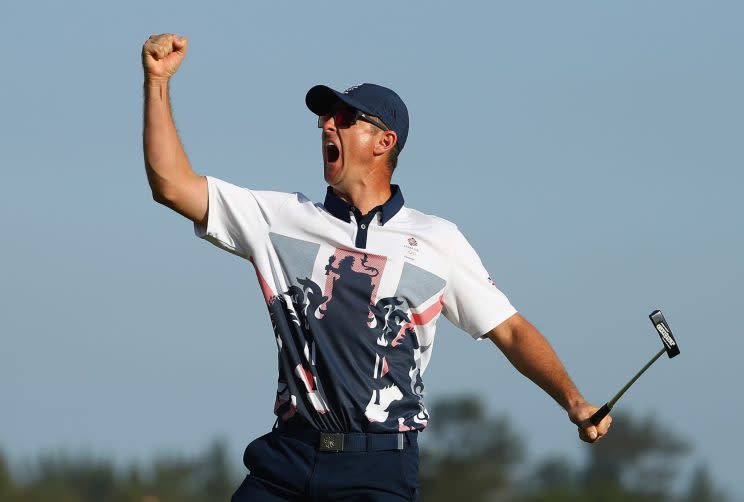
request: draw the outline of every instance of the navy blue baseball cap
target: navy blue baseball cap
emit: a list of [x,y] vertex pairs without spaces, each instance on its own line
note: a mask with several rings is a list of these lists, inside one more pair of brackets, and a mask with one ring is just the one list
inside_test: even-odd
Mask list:
[[327,114],[338,99],[351,107],[378,118],[384,122],[389,128],[397,133],[397,141],[398,151],[402,150],[406,141],[409,127],[409,120],[407,108],[403,101],[394,91],[379,85],[368,83],[363,83],[350,87],[341,93],[324,85],[316,85],[307,92],[305,100],[307,107],[314,113],[319,116]]

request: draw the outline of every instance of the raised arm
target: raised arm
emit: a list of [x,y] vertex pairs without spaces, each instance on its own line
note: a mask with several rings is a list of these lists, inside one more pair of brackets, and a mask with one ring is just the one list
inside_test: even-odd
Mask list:
[[164,34],[150,36],[142,48],[142,61],[144,73],[144,113],[143,140],[144,158],[147,176],[154,200],[174,210],[195,222],[205,224],[208,208],[208,191],[206,178],[195,173],[191,167],[178,135],[171,111],[169,95],[169,83],[171,78],[177,71],[185,56],[188,42],[186,38],[172,34]]
[[516,369],[539,386],[559,403],[567,412],[571,421],[577,425],[580,439],[592,443],[606,434],[612,420],[609,415],[596,427],[589,422],[589,417],[598,409],[586,401],[573,383],[552,347],[538,330],[521,315],[517,313],[486,334],[506,356]]

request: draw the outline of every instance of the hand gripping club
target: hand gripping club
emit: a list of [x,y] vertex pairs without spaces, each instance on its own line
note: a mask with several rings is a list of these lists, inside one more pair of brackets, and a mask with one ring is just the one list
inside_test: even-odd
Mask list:
[[616,395],[596,412],[589,419],[592,424],[596,426],[610,411],[614,405],[620,398],[651,365],[666,351],[669,359],[679,355],[680,351],[672,332],[663,315],[660,310],[655,310],[648,316],[660,337],[664,346]]

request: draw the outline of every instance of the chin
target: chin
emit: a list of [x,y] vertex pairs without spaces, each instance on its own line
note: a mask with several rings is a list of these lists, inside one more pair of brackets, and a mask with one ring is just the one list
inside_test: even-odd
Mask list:
[[324,176],[325,180],[329,185],[333,185],[337,183],[341,176],[342,170],[340,166],[334,166],[330,167],[326,165],[324,168]]

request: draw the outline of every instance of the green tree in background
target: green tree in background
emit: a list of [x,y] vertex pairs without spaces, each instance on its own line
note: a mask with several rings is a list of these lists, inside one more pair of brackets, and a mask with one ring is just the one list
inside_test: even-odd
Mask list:
[[61,455],[45,455],[38,460],[34,469],[20,480],[12,478],[1,454],[0,457],[0,502],[203,502],[228,501],[238,484],[238,477],[231,471],[225,442],[215,442],[202,454],[190,459],[176,456],[166,456],[155,459],[149,469],[133,465],[126,468],[117,470],[111,461]]
[[575,467],[563,459],[549,459],[541,461],[531,476],[526,493],[533,492],[524,499],[531,502],[556,501],[574,501],[619,502],[623,501],[660,502],[677,500],[671,488],[679,473],[679,463],[689,451],[689,444],[668,431],[653,418],[638,419],[626,414],[617,414],[611,433],[596,444],[586,447],[586,460],[582,466]]
[[523,458],[522,440],[513,432],[507,418],[487,416],[483,403],[475,397],[465,396],[435,403],[431,410],[432,416],[437,418],[430,423],[431,429],[426,433],[428,440],[426,446],[421,448],[421,500],[429,502],[454,501],[484,502],[509,495],[515,486],[514,479],[515,468]]
[[679,463],[688,452],[690,448],[688,443],[670,432],[653,418],[637,419],[629,415],[620,414],[611,433],[593,448],[588,448],[588,458],[583,470],[583,477],[585,485],[595,490],[626,491],[639,501],[658,501],[671,500],[670,487],[678,474]]
[[724,494],[716,488],[708,470],[705,466],[699,464],[693,473],[685,502],[718,502],[724,499]]
[[17,500],[15,492],[15,485],[13,480],[10,475],[4,455],[0,451],[0,501],[5,502],[14,502]]
[[690,445],[652,417],[640,418],[621,413],[616,415],[611,433],[595,445],[584,445],[585,455],[583,462],[576,464],[564,457],[553,456],[537,460],[525,476],[517,478],[524,459],[524,443],[504,417],[488,416],[482,403],[473,397],[460,397],[433,404],[432,411],[433,420],[422,448],[421,466],[422,502],[467,501],[562,502],[722,502],[727,499],[715,485],[707,470],[700,466],[695,472],[686,492],[682,494],[679,467],[690,451]]
[[[549,456],[527,464],[524,441],[504,416],[491,416],[478,398],[466,396],[436,402],[432,407],[433,420],[421,444],[421,502],[724,502],[726,498],[705,466],[698,466],[687,480],[681,480],[680,465],[690,452],[689,444],[652,418],[639,418],[626,414],[616,414],[611,433],[595,445],[582,445],[585,455],[582,461],[574,462],[563,456]],[[117,469],[111,460],[67,455],[43,455],[24,475],[15,475],[0,451],[0,502],[228,502],[244,474],[233,472],[225,443],[216,441],[202,453],[193,457],[160,456],[146,467],[135,465]]]

